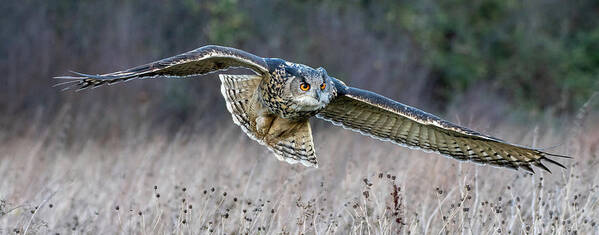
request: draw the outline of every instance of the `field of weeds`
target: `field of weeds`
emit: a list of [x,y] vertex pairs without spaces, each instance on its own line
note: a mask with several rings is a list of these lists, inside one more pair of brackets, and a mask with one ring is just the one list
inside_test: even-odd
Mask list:
[[[552,174],[538,170],[536,175],[457,161],[375,140],[313,120],[315,139],[321,168],[313,169],[277,161],[268,150],[252,141],[228,120],[212,125],[210,120],[201,120],[169,135],[164,128],[128,117],[131,122],[109,128],[129,113],[98,116],[71,113],[67,108],[52,123],[16,121],[1,134],[0,195],[0,233],[55,234],[85,233],[90,234],[162,234],[166,233],[187,234],[275,234],[439,234],[443,233],[482,234],[587,234],[599,232],[599,178],[597,158],[599,154],[599,127],[596,116],[589,117],[578,132],[569,132],[570,126],[554,127],[555,122],[540,121],[537,126],[516,126],[501,122],[484,131],[516,143],[545,147],[560,144],[548,151],[573,156],[571,160],[559,159],[568,169],[551,168]],[[482,124],[470,123],[476,129],[484,129]]]

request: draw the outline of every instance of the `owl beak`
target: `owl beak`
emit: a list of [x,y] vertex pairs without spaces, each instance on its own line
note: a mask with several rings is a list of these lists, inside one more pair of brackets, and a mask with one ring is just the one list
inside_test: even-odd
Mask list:
[[320,95],[318,91],[313,92],[315,93],[314,98],[318,101],[320,101]]

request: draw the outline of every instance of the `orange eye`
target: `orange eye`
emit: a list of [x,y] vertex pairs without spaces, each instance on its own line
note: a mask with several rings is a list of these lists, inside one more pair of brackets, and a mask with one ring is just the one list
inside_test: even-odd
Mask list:
[[308,91],[310,88],[310,84],[306,83],[301,83],[300,85],[300,89],[304,91]]
[[320,89],[323,90],[326,88],[326,83],[322,83],[320,86]]

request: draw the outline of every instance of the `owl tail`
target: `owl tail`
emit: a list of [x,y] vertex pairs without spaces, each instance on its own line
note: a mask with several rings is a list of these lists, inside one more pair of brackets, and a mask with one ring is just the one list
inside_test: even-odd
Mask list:
[[299,163],[311,167],[317,167],[317,161],[315,155],[314,147],[310,125],[307,120],[297,122],[281,118],[275,118],[269,120],[272,130],[278,130],[261,138],[256,135],[255,124],[256,112],[254,104],[256,101],[253,96],[261,81],[261,77],[256,75],[236,75],[220,74],[221,86],[221,93],[225,99],[227,108],[230,113],[235,124],[239,125],[244,132],[250,137],[260,143],[267,146],[275,155],[278,160],[285,161],[292,164]]
[[300,122],[294,123],[291,128],[284,132],[279,136],[267,140],[266,143],[267,147],[272,151],[279,160],[287,162],[291,164],[300,163],[309,167],[318,167],[317,159],[316,159],[310,124],[308,120],[305,120]]

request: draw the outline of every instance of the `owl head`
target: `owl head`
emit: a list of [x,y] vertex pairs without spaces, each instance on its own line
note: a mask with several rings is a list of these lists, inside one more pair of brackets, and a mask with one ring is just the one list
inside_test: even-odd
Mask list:
[[332,79],[328,75],[324,68],[319,68],[315,69],[311,67],[301,64],[297,64],[278,59],[270,61],[272,79],[271,83],[279,84],[278,89],[270,90],[277,94],[270,94],[281,98],[282,107],[286,110],[279,110],[279,114],[286,117],[303,116],[310,116],[325,108],[336,92]]

